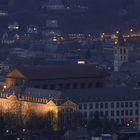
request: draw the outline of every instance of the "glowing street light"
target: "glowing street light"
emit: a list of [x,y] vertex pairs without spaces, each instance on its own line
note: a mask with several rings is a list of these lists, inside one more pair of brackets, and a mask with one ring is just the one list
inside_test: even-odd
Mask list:
[[24,132],[27,130],[25,129],[21,130]]
[[133,32],[133,29],[130,29],[130,32]]
[[119,34],[119,31],[116,31],[116,34]]
[[5,84],[3,87],[5,90],[7,88]]
[[127,127],[131,126],[129,125],[131,124],[127,123]]

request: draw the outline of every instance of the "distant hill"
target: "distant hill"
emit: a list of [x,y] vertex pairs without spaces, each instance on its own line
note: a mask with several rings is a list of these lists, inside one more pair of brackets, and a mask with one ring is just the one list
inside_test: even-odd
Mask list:
[[69,32],[79,32],[83,31],[100,30],[111,30],[114,28],[119,28],[120,26],[124,26],[126,28],[134,27],[139,28],[137,20],[140,16],[140,0],[62,0],[65,6],[66,7],[71,6],[73,9],[75,5],[83,7],[88,7],[88,9],[84,10],[82,8],[63,11],[64,12],[54,12],[42,11],[41,9],[41,5],[44,1],[48,1],[46,0],[0,0],[0,7],[3,7],[3,4],[10,12],[10,16],[3,21],[6,22],[13,20],[18,20],[23,24],[33,23],[37,21],[38,21],[38,24],[44,24],[45,26],[45,20],[48,18],[55,18],[59,19],[61,27],[64,31]]

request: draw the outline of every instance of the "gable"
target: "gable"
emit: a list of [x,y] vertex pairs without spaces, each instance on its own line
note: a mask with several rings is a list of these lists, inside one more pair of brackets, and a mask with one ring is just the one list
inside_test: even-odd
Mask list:
[[14,101],[17,101],[18,99],[16,95],[15,94],[11,94],[13,95],[10,95],[7,99]]
[[47,105],[52,106],[56,106],[56,105],[51,99],[47,104]]
[[67,101],[62,105],[65,106],[77,106],[77,104],[69,100]]
[[14,69],[14,70],[7,74],[6,78],[26,78],[26,76],[22,74],[22,72],[17,69]]

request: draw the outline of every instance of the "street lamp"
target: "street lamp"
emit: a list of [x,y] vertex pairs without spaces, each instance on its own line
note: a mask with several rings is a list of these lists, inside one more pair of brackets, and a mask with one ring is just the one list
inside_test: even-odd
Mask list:
[[133,29],[130,29],[130,32],[133,32]]
[[116,31],[116,34],[119,34],[119,31]]
[[22,129],[23,132],[27,131],[25,130],[27,129]]

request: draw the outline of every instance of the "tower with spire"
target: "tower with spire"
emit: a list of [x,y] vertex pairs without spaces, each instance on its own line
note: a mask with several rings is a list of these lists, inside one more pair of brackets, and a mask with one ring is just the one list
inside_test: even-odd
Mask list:
[[114,54],[114,71],[117,72],[119,71],[122,65],[123,64],[127,62],[128,62],[128,50],[125,43],[124,38],[121,32],[119,32],[118,35],[117,41],[115,41]]

